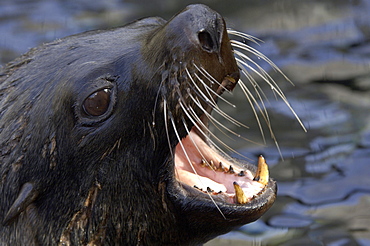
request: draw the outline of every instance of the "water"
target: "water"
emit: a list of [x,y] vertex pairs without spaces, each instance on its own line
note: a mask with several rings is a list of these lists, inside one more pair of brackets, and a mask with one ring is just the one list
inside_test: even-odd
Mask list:
[[[282,100],[278,100],[267,85],[261,84],[269,100],[265,100],[279,148],[270,137],[268,129],[264,124],[265,143],[262,137],[254,116],[239,89],[228,97],[237,105],[236,109],[223,107],[237,118],[247,123],[250,129],[233,129],[259,144],[246,142],[237,137],[233,140],[224,139],[231,146],[252,160],[259,154],[263,154],[271,167],[271,176],[277,180],[279,188],[277,201],[270,211],[258,221],[211,241],[208,245],[370,245],[370,76],[370,1],[360,0],[353,1],[343,0],[320,1],[268,0],[232,1],[202,1],[224,15],[229,26],[256,36],[264,41],[258,48],[279,66],[295,85],[293,86],[261,60],[261,66],[268,70],[282,88],[290,103],[308,131],[304,131]],[[37,45],[65,36],[92,29],[118,26],[139,17],[157,15],[167,18],[187,5],[191,1],[127,1],[111,0],[98,3],[84,0],[72,1],[19,1],[2,0],[0,6],[0,63],[4,64]]]

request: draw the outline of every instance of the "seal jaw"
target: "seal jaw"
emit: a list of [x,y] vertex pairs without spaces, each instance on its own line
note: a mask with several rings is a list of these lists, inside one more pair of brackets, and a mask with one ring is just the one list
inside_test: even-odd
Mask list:
[[[174,165],[174,177],[167,188],[170,199],[175,207],[176,214],[178,218],[178,222],[185,232],[183,237],[199,242],[205,242],[221,234],[226,233],[237,227],[254,221],[261,217],[272,205],[275,201],[277,189],[276,183],[268,177],[267,165],[264,161],[263,157],[259,157],[259,163],[258,167],[248,163],[242,163],[235,160],[224,161],[223,157],[199,138],[195,132],[191,131],[189,135],[181,142],[187,147],[186,151],[191,161],[185,160],[181,160],[184,151],[181,149],[180,144],[176,147]],[[190,137],[204,143],[197,143],[198,149],[195,154],[188,146],[193,144],[188,142]],[[199,152],[202,152],[204,156],[213,156],[214,160],[218,160],[223,159],[223,164],[220,163],[216,165],[216,161],[209,160],[205,161],[201,159]],[[226,163],[231,165],[227,167]]]
[[[216,236],[228,232],[237,227],[254,221],[261,217],[272,205],[276,197],[277,187],[275,181],[268,179],[268,183],[262,186],[261,190],[250,197],[246,195],[248,193],[246,188],[239,185],[234,195],[227,192],[218,193],[209,189],[205,190],[201,190],[183,181],[179,177],[172,181],[168,187],[168,191],[170,198],[176,209],[178,218],[180,224],[193,240],[206,242]],[[261,165],[257,169],[254,165],[243,163],[244,172],[249,172],[257,178]],[[229,177],[228,182],[235,186],[236,182],[231,181],[236,178],[242,180],[237,174],[221,174]],[[243,195],[237,194],[239,188]],[[236,171],[237,163],[233,162]],[[247,199],[241,199],[242,195]],[[199,167],[205,169],[210,167]],[[175,169],[175,173],[180,171]],[[217,173],[220,171],[214,171]],[[243,178],[248,179],[244,176]]]

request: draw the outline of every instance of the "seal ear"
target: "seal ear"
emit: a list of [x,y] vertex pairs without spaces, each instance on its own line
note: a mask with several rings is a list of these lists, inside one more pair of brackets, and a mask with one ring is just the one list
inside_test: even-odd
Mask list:
[[8,225],[22,212],[34,201],[35,201],[38,196],[38,191],[37,191],[32,183],[25,183],[22,187],[20,192],[17,198],[12,205],[8,211],[3,221],[3,225]]

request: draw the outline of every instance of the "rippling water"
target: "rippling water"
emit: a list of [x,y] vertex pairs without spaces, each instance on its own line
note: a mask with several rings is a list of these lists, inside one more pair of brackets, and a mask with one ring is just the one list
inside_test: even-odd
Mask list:
[[[370,1],[361,0],[353,1],[273,0],[235,1],[202,1],[221,13],[232,28],[255,35],[264,41],[257,48],[274,61],[293,82],[293,86],[261,61],[261,65],[269,71],[283,89],[290,103],[309,132],[303,130],[288,107],[271,92],[269,86],[261,84],[268,98],[265,102],[279,147],[269,137],[268,127],[264,126],[265,144],[251,110],[239,90],[228,96],[237,105],[237,109],[224,109],[248,124],[250,129],[234,129],[260,145],[239,140],[224,140],[244,155],[252,159],[259,154],[263,154],[271,166],[271,176],[277,180],[279,188],[277,201],[271,210],[258,221],[211,241],[208,245],[370,245],[370,62]],[[138,17],[157,15],[167,18],[187,5],[188,1],[123,1],[114,0],[95,2],[85,0],[71,1],[15,1],[5,0],[0,3],[0,63],[4,64],[35,46],[45,42],[87,30],[121,25]]]

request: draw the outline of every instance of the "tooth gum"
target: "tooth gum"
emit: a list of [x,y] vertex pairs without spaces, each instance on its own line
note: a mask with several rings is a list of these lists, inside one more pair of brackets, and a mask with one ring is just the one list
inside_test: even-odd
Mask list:
[[[197,134],[192,131],[191,130],[188,136],[182,140],[182,144],[186,151],[186,156],[180,144],[176,145],[175,156],[175,163],[176,167],[190,172],[195,172],[189,164],[188,156],[191,162],[194,166],[203,165],[209,168],[210,163],[211,159],[216,167],[220,167],[220,161],[226,172],[229,170],[230,165],[231,165],[236,175],[243,171],[245,175],[244,178],[252,180],[254,178],[251,172],[247,170],[241,169],[236,166],[232,163],[228,161],[205,143]],[[209,161],[205,163],[204,164],[204,160]],[[201,153],[200,155],[199,150]]]
[[[256,195],[264,188],[264,185],[254,180],[253,174],[248,170],[241,169],[234,164],[228,161],[211,148],[195,133],[191,131],[187,137],[182,140],[182,144],[187,154],[184,153],[182,146],[178,144],[175,151],[175,164],[176,166],[175,173],[178,180],[191,186],[195,186],[205,192],[207,191],[207,187],[211,188],[216,193],[221,192],[227,195],[234,204],[235,190],[233,183],[237,182],[248,199],[252,199]],[[234,174],[228,173],[231,164]],[[211,168],[211,160],[218,170]],[[223,172],[220,168],[220,161],[224,169]],[[242,171],[243,171],[244,176],[237,175]],[[192,164],[193,165],[189,165],[189,159]]]

